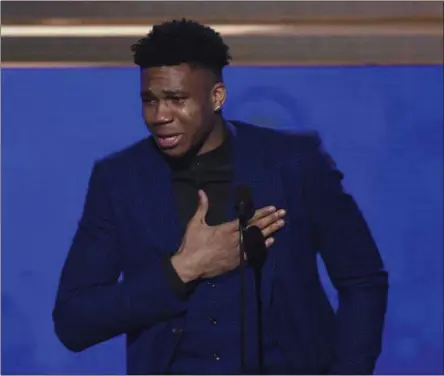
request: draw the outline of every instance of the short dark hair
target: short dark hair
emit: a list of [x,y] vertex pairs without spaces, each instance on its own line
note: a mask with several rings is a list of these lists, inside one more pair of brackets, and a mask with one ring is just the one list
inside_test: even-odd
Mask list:
[[213,29],[191,20],[182,19],[180,20],[173,20],[154,26],[145,38],[140,39],[136,44],[132,45],[131,50],[133,51],[134,63],[141,68],[178,65],[182,63],[187,63],[194,67],[199,67],[209,69],[220,79],[222,79],[222,69],[229,64],[231,57],[229,53],[229,48],[224,42],[221,36]]

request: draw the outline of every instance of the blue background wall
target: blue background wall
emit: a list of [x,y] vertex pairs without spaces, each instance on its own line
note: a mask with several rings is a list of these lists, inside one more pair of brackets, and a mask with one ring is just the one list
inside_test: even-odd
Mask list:
[[[321,134],[327,147],[346,176],[345,185],[353,193],[367,218],[390,272],[391,288],[383,354],[378,364],[377,373],[443,373],[443,264],[442,248],[443,171],[442,148],[443,114],[443,67],[369,67],[365,68],[230,68],[226,74],[230,100],[225,109],[227,116],[273,127],[316,128]],[[122,337],[79,354],[73,354],[64,349],[53,333],[51,314],[59,273],[81,212],[86,186],[93,160],[127,145],[145,136],[138,96],[138,71],[134,69],[5,69],[2,73],[2,373],[54,373],[65,374],[124,373],[124,346]],[[323,272],[323,278],[334,303],[334,292]]]

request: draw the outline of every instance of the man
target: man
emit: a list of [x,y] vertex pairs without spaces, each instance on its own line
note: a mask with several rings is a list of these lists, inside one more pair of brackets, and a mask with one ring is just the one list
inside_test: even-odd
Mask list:
[[[151,137],[96,163],[91,176],[83,214],[63,269],[53,316],[58,337],[71,351],[80,351],[122,334],[127,335],[127,370],[129,374],[232,374],[241,372],[275,374],[371,374],[380,351],[387,296],[387,274],[366,224],[352,198],[341,187],[341,174],[322,150],[319,139],[314,135],[287,133],[224,120],[221,111],[227,95],[221,72],[230,59],[227,47],[216,32],[195,22],[183,20],[159,24],[133,47],[135,63],[140,67],[142,109]],[[243,183],[251,188],[257,211],[249,223],[262,231],[268,248],[261,284],[263,369],[258,368],[256,325],[257,313],[254,277],[250,267],[246,267],[246,323],[245,369],[241,369],[239,236],[233,201],[233,188]],[[316,260],[318,249],[339,295],[339,309],[334,313],[320,284]]]

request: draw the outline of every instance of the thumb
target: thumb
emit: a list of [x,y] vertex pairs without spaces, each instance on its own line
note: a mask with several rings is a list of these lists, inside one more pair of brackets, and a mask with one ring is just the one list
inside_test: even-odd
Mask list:
[[199,190],[198,192],[199,200],[197,209],[195,214],[194,217],[203,223],[206,224],[206,220],[205,219],[208,212],[209,205],[208,198],[206,194],[203,190]]

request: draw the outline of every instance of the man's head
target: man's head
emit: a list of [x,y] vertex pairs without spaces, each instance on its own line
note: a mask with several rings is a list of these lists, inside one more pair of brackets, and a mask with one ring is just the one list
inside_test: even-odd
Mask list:
[[220,143],[223,132],[220,111],[226,96],[226,91],[222,81],[222,71],[231,59],[227,47],[218,33],[211,29],[193,21],[182,20],[168,22],[154,26],[151,32],[132,47],[135,64],[141,68],[141,95],[144,119],[160,150],[171,157],[180,157],[190,152],[200,153],[211,150]]

